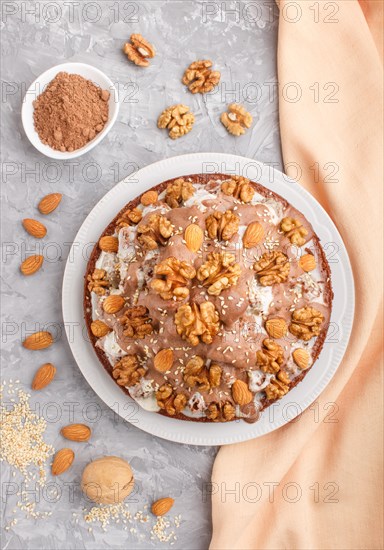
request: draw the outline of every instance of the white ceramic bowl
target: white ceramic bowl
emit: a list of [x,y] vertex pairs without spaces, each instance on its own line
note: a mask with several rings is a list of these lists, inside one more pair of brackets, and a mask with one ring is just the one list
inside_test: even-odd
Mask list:
[[[117,117],[119,109],[119,104],[118,91],[110,79],[100,70],[90,65],[82,63],[65,63],[53,67],[40,75],[31,85],[26,93],[24,98],[21,112],[23,127],[28,138],[34,147],[49,158],[65,160],[78,157],[89,151],[93,148],[105,137],[112,127]],[[34,111],[33,102],[44,90],[47,84],[51,82],[59,72],[66,72],[72,74],[77,74],[93,82],[102,88],[110,91],[109,106],[109,118],[102,131],[92,140],[83,147],[72,152],[64,152],[58,151],[42,143],[34,127],[33,114]]]

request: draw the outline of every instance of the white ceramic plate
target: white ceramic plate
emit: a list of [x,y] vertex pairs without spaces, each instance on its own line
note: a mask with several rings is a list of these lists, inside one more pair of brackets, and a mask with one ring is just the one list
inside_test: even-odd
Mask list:
[[[41,74],[30,86],[24,97],[21,112],[23,127],[28,138],[34,147],[46,156],[55,159],[67,160],[81,156],[92,149],[105,137],[112,127],[117,117],[119,109],[119,102],[117,89],[109,78],[100,70],[90,65],[82,63],[65,63],[53,67]],[[58,151],[42,143],[34,127],[33,114],[34,109],[33,102],[44,90],[47,85],[52,81],[59,72],[66,72],[70,74],[77,74],[91,81],[102,88],[110,92],[109,105],[109,118],[102,131],[92,140],[83,147],[72,152],[64,152]]]
[[[87,217],[77,235],[68,259],[64,276],[62,299],[64,320],[69,343],[76,361],[88,382],[101,399],[122,417],[143,430],[160,437],[177,442],[199,445],[220,445],[244,441],[264,435],[282,426],[293,419],[313,403],[330,381],[341,361],[348,343],[353,321],[354,307],[354,284],[349,259],[340,235],[328,215],[312,196],[297,183],[278,171],[251,159],[227,154],[206,153],[179,156],[160,161],[144,168],[118,184],[104,196]],[[330,327],[323,350],[318,360],[302,382],[279,401],[264,411],[259,421],[254,424],[248,424],[241,420],[223,424],[181,421],[143,410],[129,397],[125,395],[101,365],[88,339],[83,314],[83,280],[89,256],[101,233],[124,205],[144,191],[161,182],[174,177],[198,173],[213,173],[240,174],[260,183],[282,196],[303,213],[312,224],[321,241],[331,268],[333,286],[335,295]]]

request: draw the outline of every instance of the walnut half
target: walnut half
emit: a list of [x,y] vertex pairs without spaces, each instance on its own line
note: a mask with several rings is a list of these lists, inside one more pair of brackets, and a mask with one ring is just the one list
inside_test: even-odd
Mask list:
[[241,271],[240,265],[235,263],[235,255],[223,252],[221,253],[210,253],[206,262],[197,270],[197,279],[202,282],[205,287],[208,287],[208,294],[217,296],[220,295],[221,291],[227,289],[232,286],[237,284]]
[[265,338],[262,343],[263,347],[256,352],[256,366],[264,372],[276,374],[280,369],[284,362],[284,358],[283,351],[282,347],[273,340],[269,338]]
[[219,71],[213,71],[211,68],[213,64],[211,60],[200,60],[192,63],[186,70],[182,79],[182,83],[186,85],[192,94],[200,93],[203,94],[212,91],[217,84],[219,83],[221,75]]
[[259,260],[255,263],[253,267],[257,274],[259,281],[262,286],[270,286],[276,283],[281,283],[287,280],[290,270],[290,265],[287,256],[280,251],[271,251],[263,254]]
[[291,242],[293,244],[300,247],[304,245],[306,241],[305,237],[309,234],[306,228],[302,226],[301,222],[298,220],[290,217],[286,217],[282,219],[280,226],[285,235]]
[[162,409],[165,410],[168,415],[173,416],[179,413],[183,410],[187,403],[187,398],[185,394],[178,393],[174,390],[170,384],[165,384],[160,387],[156,393],[156,398],[158,406]]
[[178,308],[175,317],[175,322],[177,333],[184,339],[190,342],[192,346],[198,345],[200,341],[206,344],[211,344],[214,337],[219,331],[219,316],[212,302],[206,301],[199,305],[195,303],[189,304],[184,304]]
[[88,275],[87,279],[88,283],[88,290],[100,296],[105,296],[106,290],[109,286],[109,283],[105,269],[99,269],[95,268],[92,275]]
[[194,115],[190,112],[189,107],[182,104],[174,105],[164,110],[158,118],[158,127],[162,129],[169,129],[169,137],[172,139],[177,139],[190,132],[192,129],[195,119]]
[[127,56],[130,61],[139,66],[143,67],[147,67],[149,64],[148,58],[153,58],[155,55],[155,50],[154,46],[147,41],[141,34],[132,34],[130,37],[130,43],[128,42],[123,46],[123,51]]
[[271,382],[265,389],[266,396],[268,400],[273,400],[281,398],[288,393],[290,384],[290,380],[286,372],[280,370],[277,375],[276,379],[271,380]]
[[174,257],[169,257],[164,260],[155,266],[154,273],[156,277],[151,282],[151,288],[165,300],[170,300],[174,298],[177,300],[183,300],[189,296],[188,282],[195,277],[196,273],[195,269],[187,262],[178,260]]
[[199,356],[193,356],[188,362],[185,367],[184,374],[184,381],[189,388],[197,387],[199,391],[208,391],[212,388],[219,386],[221,381],[222,370],[220,366],[214,363],[212,363],[208,368],[206,365],[206,360]]
[[225,212],[215,212],[207,217],[205,222],[207,231],[210,238],[215,239],[226,241],[230,240],[238,231],[239,227],[240,219],[234,212],[230,210],[226,210]]
[[153,332],[152,320],[149,316],[149,311],[147,307],[143,306],[136,306],[127,309],[122,317],[119,318],[119,322],[124,325],[123,335],[131,338],[135,338],[142,339]]
[[165,202],[172,208],[176,208],[182,205],[186,201],[194,195],[195,189],[191,182],[186,181],[182,178],[179,178],[172,182],[168,184],[166,191]]
[[206,414],[207,418],[215,422],[224,422],[233,420],[235,417],[235,408],[229,401],[224,403],[210,403],[207,408]]
[[140,365],[137,355],[126,355],[119,361],[114,365],[112,373],[113,377],[117,382],[121,386],[126,386],[130,387],[138,383],[144,375],[146,371],[144,367]]
[[149,218],[146,224],[140,224],[137,229],[138,235],[138,242],[142,245],[145,250],[153,250],[157,248],[159,244],[165,246],[168,240],[173,234],[173,225],[165,216],[158,214],[152,214]]
[[243,106],[239,104],[234,103],[229,105],[228,112],[222,113],[220,120],[227,130],[230,133],[235,136],[239,136],[244,134],[246,130],[250,128],[252,124],[253,120],[252,116]]
[[319,335],[321,326],[324,320],[324,315],[313,307],[306,306],[304,307],[293,311],[291,323],[289,326],[289,331],[298,338],[305,341],[309,341],[311,338]]
[[135,225],[141,221],[142,217],[142,211],[138,208],[132,208],[134,209],[129,209],[125,211],[117,221],[116,224],[117,229],[121,229],[121,228],[133,225]]
[[245,203],[250,203],[255,193],[255,191],[249,179],[241,176],[232,176],[230,180],[224,181],[222,184],[221,189],[224,194],[229,196],[233,196],[237,199]]

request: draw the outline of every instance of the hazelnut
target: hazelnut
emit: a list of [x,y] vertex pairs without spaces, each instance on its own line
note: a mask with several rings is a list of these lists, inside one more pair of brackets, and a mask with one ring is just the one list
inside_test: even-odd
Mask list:
[[118,457],[112,456],[103,456],[89,463],[85,468],[82,475],[81,486],[82,490],[89,499],[99,504],[116,504],[123,501],[132,492],[134,485],[134,478],[132,470],[128,462]]

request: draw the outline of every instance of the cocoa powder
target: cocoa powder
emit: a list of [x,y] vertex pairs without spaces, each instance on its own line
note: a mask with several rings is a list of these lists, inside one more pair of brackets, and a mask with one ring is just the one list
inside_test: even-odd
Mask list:
[[55,77],[33,103],[34,109],[34,122],[35,128],[42,142],[56,150],[71,152],[84,146],[96,136],[103,128],[108,119],[109,108],[108,103],[110,94],[107,90],[103,90],[92,82],[79,75],[60,72]]

